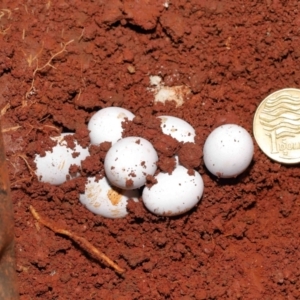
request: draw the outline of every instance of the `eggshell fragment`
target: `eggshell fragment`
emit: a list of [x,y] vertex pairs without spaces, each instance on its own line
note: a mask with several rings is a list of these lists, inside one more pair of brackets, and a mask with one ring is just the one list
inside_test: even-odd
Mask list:
[[195,171],[193,175],[189,175],[188,170],[182,166],[178,165],[171,175],[167,173],[159,173],[155,178],[158,182],[151,187],[145,187],[142,196],[143,201],[147,209],[154,214],[162,216],[174,216],[182,214],[193,208],[200,200],[203,194],[204,186],[201,175]]
[[235,177],[244,172],[251,162],[253,156],[254,148],[252,139],[250,135],[243,127],[233,124],[227,124],[216,128],[210,133],[204,145],[203,152],[203,157],[205,165],[211,173],[219,177],[226,178]]
[[157,168],[156,163],[158,159],[158,156],[154,148],[150,142],[145,139],[138,137],[129,137],[122,139],[113,145],[106,154],[104,165],[106,175],[111,184],[122,189],[137,189],[145,184],[147,175],[154,175]]
[[170,135],[174,138],[180,142],[194,142],[195,135],[195,131],[193,127],[188,123],[185,121],[179,118],[171,116],[158,116],[161,120],[161,128],[164,134],[169,135]]
[[86,184],[85,189],[85,193],[80,195],[79,199],[82,204],[86,206],[87,209],[94,213],[102,216],[108,218],[122,218],[126,216],[128,212],[126,208],[128,200],[132,199],[137,202],[138,200],[139,194],[138,190],[122,190],[112,186],[105,177],[101,179],[97,182],[95,177],[91,177]]
[[90,120],[88,124],[88,128],[90,131],[90,139],[92,144],[99,144],[105,142],[110,142],[113,144],[117,142],[118,140],[122,138],[122,131],[123,133],[122,123],[126,119],[131,120],[135,117],[131,112],[123,108],[117,107],[108,107],[102,109],[93,115]]
[[76,165],[80,166],[82,160],[84,160],[89,154],[88,148],[83,148],[75,142],[75,149],[68,148],[66,140],[65,142],[64,137],[68,135],[73,135],[73,133],[64,133],[57,137],[52,137],[53,140],[57,141],[57,145],[52,148],[52,152],[47,150],[45,156],[36,155],[34,161],[36,164],[36,170],[35,172],[38,178],[42,182],[46,182],[55,185],[59,185],[65,182],[70,175],[69,173],[69,169],[71,165]]

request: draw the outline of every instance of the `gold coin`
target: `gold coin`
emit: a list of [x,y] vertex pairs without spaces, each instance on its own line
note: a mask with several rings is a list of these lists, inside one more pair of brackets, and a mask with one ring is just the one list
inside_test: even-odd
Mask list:
[[286,164],[295,164],[300,162],[300,89],[291,88],[287,88],[274,92],[263,100],[257,109],[254,117],[253,126],[254,136],[261,150],[270,158],[278,162]]

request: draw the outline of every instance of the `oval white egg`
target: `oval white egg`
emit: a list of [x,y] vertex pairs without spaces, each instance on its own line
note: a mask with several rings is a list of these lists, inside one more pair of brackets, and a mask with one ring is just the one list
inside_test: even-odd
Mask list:
[[202,177],[198,172],[194,171],[194,175],[189,175],[187,169],[179,165],[174,170],[171,175],[167,173],[159,173],[156,177],[157,183],[150,188],[146,187],[144,188],[142,196],[143,201],[147,209],[154,214],[162,216],[174,216],[182,214],[193,208],[200,200],[202,196],[204,188]]
[[228,178],[237,176],[247,169],[252,160],[254,148],[252,139],[250,135],[243,127],[233,124],[226,124],[214,129],[210,134],[205,142],[203,150],[203,157],[205,165],[210,172],[215,175],[222,178]]
[[40,182],[46,182],[55,185],[59,185],[65,182],[70,175],[69,173],[69,169],[71,165],[76,165],[80,166],[82,160],[84,160],[89,154],[88,148],[82,148],[79,144],[75,143],[76,144],[74,149],[67,147],[67,143],[63,138],[68,135],[73,135],[73,133],[64,133],[59,136],[50,138],[58,143],[52,148],[52,152],[47,150],[45,156],[36,155],[34,161],[36,164],[36,170],[35,172]]
[[194,142],[195,135],[195,131],[193,127],[190,124],[183,120],[179,118],[171,116],[158,116],[161,120],[161,128],[164,134],[169,135],[176,139],[177,141],[182,142]]
[[158,159],[157,153],[151,143],[145,139],[138,137],[126,137],[128,138],[121,139],[110,148],[106,155],[104,165],[106,175],[111,184],[122,189],[137,189],[145,184],[147,175],[154,175],[157,168],[156,163]]
[[126,216],[128,212],[126,208],[128,200],[132,199],[137,202],[138,201],[139,193],[137,190],[122,190],[111,186],[107,179],[105,177],[96,182],[95,177],[91,177],[86,184],[85,189],[85,193],[80,195],[79,199],[82,204],[86,206],[89,211],[107,218],[122,218]]
[[131,112],[123,108],[117,107],[108,107],[102,109],[93,115],[90,120],[88,124],[88,129],[90,132],[90,139],[92,144],[99,144],[105,142],[110,142],[113,144],[122,138],[122,131],[123,133],[122,122],[126,119],[131,120],[135,117]]

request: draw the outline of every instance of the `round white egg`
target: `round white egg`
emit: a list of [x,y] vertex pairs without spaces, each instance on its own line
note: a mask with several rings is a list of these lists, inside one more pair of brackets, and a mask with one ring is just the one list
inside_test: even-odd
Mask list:
[[122,190],[111,186],[107,179],[105,177],[97,182],[94,177],[91,177],[86,184],[85,189],[85,193],[80,195],[79,199],[82,204],[86,206],[89,211],[107,218],[122,218],[126,216],[128,212],[126,207],[129,199],[132,199],[137,202],[138,201],[139,193],[137,190]]
[[205,165],[211,173],[221,178],[229,178],[237,176],[247,169],[252,160],[254,148],[252,139],[250,135],[243,127],[233,124],[226,124],[214,129],[210,134],[204,144],[203,155]]
[[106,175],[111,184],[122,189],[137,189],[145,184],[147,175],[154,175],[157,168],[156,163],[158,159],[157,153],[151,143],[145,139],[138,137],[126,137],[128,138],[121,139],[110,148],[106,155],[104,165]]
[[123,133],[122,123],[126,119],[131,120],[135,117],[131,112],[123,108],[117,107],[108,107],[102,109],[93,115],[90,120],[88,124],[88,129],[90,132],[89,136],[90,136],[91,143],[96,145],[105,142],[110,142],[113,144],[122,138],[122,131]]
[[157,181],[151,188],[145,187],[143,191],[142,197],[144,204],[149,211],[157,215],[164,216],[174,216],[182,214],[193,208],[200,200],[202,196],[204,188],[202,177],[198,172],[194,171],[194,175],[189,175],[187,169],[179,165],[174,170],[172,174],[164,173],[160,173],[155,177]]
[[46,182],[55,185],[59,185],[65,182],[70,175],[69,173],[69,169],[71,165],[76,165],[80,166],[82,160],[84,160],[89,154],[88,148],[82,148],[79,144],[75,143],[76,144],[74,149],[67,147],[67,143],[63,138],[68,135],[74,135],[71,133],[64,133],[59,136],[50,138],[57,142],[57,145],[53,146],[52,151],[47,151],[45,156],[36,155],[34,161],[36,164],[36,168],[35,172],[40,182]]
[[161,120],[161,128],[164,134],[169,135],[177,140],[177,141],[186,143],[187,142],[194,142],[195,135],[195,131],[193,127],[190,124],[183,120],[179,118],[171,116],[158,116]]

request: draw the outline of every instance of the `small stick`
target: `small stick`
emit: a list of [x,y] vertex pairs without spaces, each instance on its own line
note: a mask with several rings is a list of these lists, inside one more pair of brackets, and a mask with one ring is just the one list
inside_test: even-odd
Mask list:
[[56,233],[58,233],[66,236],[73,240],[75,242],[82,248],[95,257],[99,260],[105,262],[114,269],[117,273],[121,274],[125,272],[125,270],[121,268],[103,253],[96,248],[89,242],[86,239],[79,236],[64,229],[57,228],[54,224],[52,224],[48,221],[42,218],[30,204],[29,208],[34,218],[39,222]]

